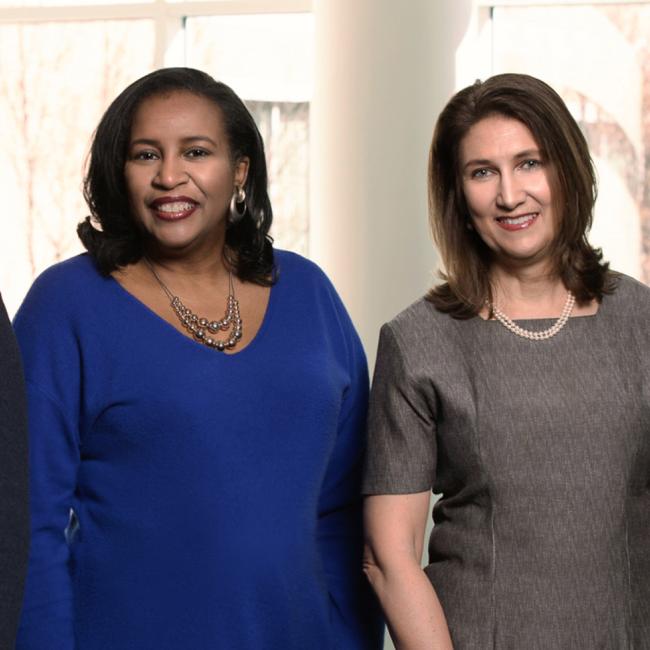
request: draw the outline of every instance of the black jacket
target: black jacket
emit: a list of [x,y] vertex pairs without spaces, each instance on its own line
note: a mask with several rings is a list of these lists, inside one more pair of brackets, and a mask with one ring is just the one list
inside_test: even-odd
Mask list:
[[26,399],[23,372],[17,343],[3,303],[0,297],[0,650],[12,650],[14,646],[22,602],[27,563],[29,540],[28,466],[27,420]]

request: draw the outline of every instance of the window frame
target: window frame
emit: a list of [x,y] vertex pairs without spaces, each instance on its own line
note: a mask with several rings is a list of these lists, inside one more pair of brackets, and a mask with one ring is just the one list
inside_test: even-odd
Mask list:
[[650,0],[473,0],[477,7],[481,8],[506,7],[525,7],[548,6],[556,6],[560,5],[573,6],[603,4],[601,5],[650,4]]
[[313,0],[200,0],[171,2],[167,0],[154,0],[150,2],[125,2],[118,4],[76,5],[63,3],[55,6],[0,6],[0,24],[67,22],[131,19],[146,19],[154,21],[154,68],[184,64],[184,51],[181,40],[177,38],[183,27],[184,20],[189,17],[201,16],[294,13],[310,13],[313,9]]

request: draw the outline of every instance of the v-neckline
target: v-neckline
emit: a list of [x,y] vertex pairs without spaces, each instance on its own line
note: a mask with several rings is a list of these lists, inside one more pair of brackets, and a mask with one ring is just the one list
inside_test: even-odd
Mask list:
[[107,277],[129,301],[137,305],[165,328],[185,341],[195,349],[203,349],[206,353],[227,358],[234,358],[246,353],[250,354],[249,350],[253,349],[259,345],[259,341],[264,337],[269,327],[276,300],[277,288],[277,282],[269,288],[269,294],[265,310],[259,327],[253,338],[243,347],[234,352],[219,351],[215,348],[211,348],[182,332],[153,309],[130,291],[111,274]]

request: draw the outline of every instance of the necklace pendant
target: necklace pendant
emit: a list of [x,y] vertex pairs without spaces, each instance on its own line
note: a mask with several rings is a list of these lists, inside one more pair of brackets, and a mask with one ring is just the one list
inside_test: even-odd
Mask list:
[[[242,321],[239,315],[239,303],[232,295],[233,300],[229,302],[229,306],[223,321],[210,321],[206,318],[198,316],[183,305],[178,298],[176,303],[181,306],[182,314],[176,310],[182,325],[199,342],[218,351],[234,348],[243,335]],[[218,331],[230,332],[230,336],[224,340],[216,339],[209,335]]]
[[[234,348],[242,337],[243,333],[243,324],[239,310],[239,303],[235,296],[232,272],[229,272],[229,290],[224,318],[220,320],[211,320],[197,315],[184,305],[180,298],[172,293],[159,277],[150,261],[145,256],[144,260],[156,280],[170,300],[170,305],[182,325],[196,341],[218,351]],[[214,339],[208,334],[214,334],[220,331],[231,333],[227,339]]]

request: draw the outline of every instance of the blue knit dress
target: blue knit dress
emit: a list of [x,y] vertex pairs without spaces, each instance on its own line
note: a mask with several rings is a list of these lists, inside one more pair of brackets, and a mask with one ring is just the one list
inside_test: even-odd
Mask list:
[[345,309],[329,281],[314,264],[294,254],[276,251],[279,280],[272,288],[264,321],[252,343],[231,357],[190,340],[124,290],[114,279],[101,276],[87,254],[49,268],[34,283],[14,321],[27,377],[31,444],[32,542],[26,593],[17,650],[260,650],[375,649],[381,646],[381,621],[362,574],[359,484],[368,383],[364,352]]

